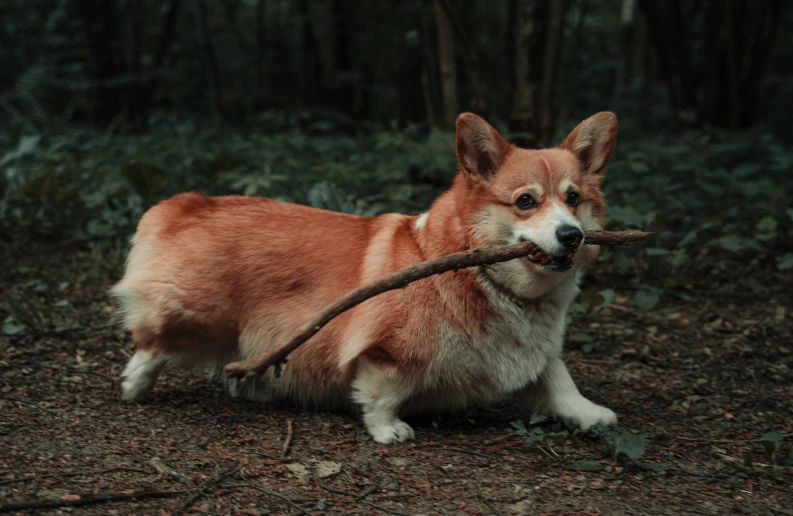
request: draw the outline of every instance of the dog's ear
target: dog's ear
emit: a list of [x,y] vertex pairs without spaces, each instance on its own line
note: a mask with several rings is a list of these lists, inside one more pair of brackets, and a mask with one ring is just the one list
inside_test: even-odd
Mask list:
[[456,119],[456,154],[460,165],[466,173],[486,181],[490,179],[497,169],[503,164],[504,160],[511,149],[511,145],[489,124],[480,117],[472,113],[463,113]]
[[560,147],[570,151],[575,155],[581,164],[584,175],[600,176],[600,181],[616,142],[617,124],[617,119],[615,114],[611,112],[600,112],[583,121],[569,134]]

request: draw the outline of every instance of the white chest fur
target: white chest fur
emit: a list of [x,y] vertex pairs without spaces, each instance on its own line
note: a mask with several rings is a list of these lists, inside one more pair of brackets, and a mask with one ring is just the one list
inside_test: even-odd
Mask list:
[[422,391],[432,394],[432,404],[439,408],[449,409],[467,405],[492,402],[505,397],[536,381],[545,368],[550,358],[559,356],[562,348],[566,310],[578,291],[575,280],[572,278],[560,285],[530,307],[522,309],[502,294],[485,286],[491,296],[495,316],[488,326],[485,334],[477,338],[472,338],[444,323],[440,330],[439,352],[428,368]]

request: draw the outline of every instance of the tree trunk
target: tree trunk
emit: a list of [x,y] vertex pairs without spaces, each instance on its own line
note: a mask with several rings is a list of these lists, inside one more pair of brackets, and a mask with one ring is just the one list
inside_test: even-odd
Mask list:
[[435,0],[435,14],[437,29],[438,47],[442,97],[442,126],[447,129],[453,129],[459,110],[457,87],[456,66],[454,47],[454,37],[449,17],[441,4],[441,0]]
[[618,66],[614,92],[614,99],[617,100],[621,97],[626,85],[632,75],[632,64],[634,35],[635,15],[635,4],[636,0],[623,0],[620,18],[619,50],[620,56],[620,61]]
[[438,79],[439,69],[435,60],[435,56],[431,42],[430,33],[429,13],[425,11],[424,5],[420,0],[416,0],[416,8],[419,18],[420,36],[423,48],[423,58],[422,87],[423,91],[428,123],[431,128],[435,128],[439,127],[437,107],[442,96]]
[[478,58],[473,45],[467,36],[462,23],[452,5],[450,0],[438,0],[445,13],[462,48],[465,66],[469,76],[471,92],[471,107],[473,111],[481,116],[486,117],[486,105],[481,90],[479,82],[479,65]]
[[754,122],[755,106],[759,93],[757,88],[766,75],[768,63],[775,43],[780,19],[782,15],[782,0],[768,0],[759,7],[753,3],[753,10],[759,13],[760,18],[756,34],[754,38],[754,47],[747,50],[748,68],[743,78],[741,88],[743,95],[742,107],[743,111],[742,126],[747,126]]
[[144,20],[145,8],[144,1],[138,2],[127,2],[126,7],[126,16],[130,26],[130,47],[127,68],[132,79],[127,85],[127,96],[128,116],[134,126],[141,127],[145,126],[144,111],[142,104],[142,96],[144,83],[142,79],[142,63],[144,32]]
[[728,128],[734,130],[739,128],[741,124],[740,72],[740,67],[738,43],[738,39],[740,38],[739,25],[736,19],[737,14],[736,3],[734,0],[727,0],[724,4],[726,28],[727,63],[728,103],[728,111],[727,124]]
[[94,122],[102,126],[107,126],[121,113],[123,106],[119,93],[119,89],[111,86],[111,81],[124,73],[124,61],[119,59],[116,49],[120,44],[118,29],[116,22],[115,3],[95,0],[79,0],[74,3],[78,14],[82,19],[83,28],[89,51],[88,63],[91,77],[96,84],[97,95],[99,102],[99,108],[93,115]]
[[672,46],[669,40],[669,33],[672,29],[672,23],[663,3],[652,0],[642,0],[641,4],[647,21],[646,25],[648,36],[654,48],[662,74],[666,82],[669,98],[670,108],[672,115],[673,125],[677,127],[679,110],[681,106],[676,85],[676,79],[677,71],[674,66]]
[[349,113],[352,109],[355,93],[350,80],[352,69],[349,53],[349,37],[347,23],[347,14],[342,0],[333,0],[331,7],[331,15],[334,32],[333,37],[333,65],[330,71],[332,75],[330,83],[333,85],[336,108]]
[[[558,27],[548,31],[549,16],[559,16],[548,11],[550,0],[518,0],[515,22],[515,87],[512,113],[510,119],[510,131],[514,144],[527,148],[538,148],[544,143],[544,125],[549,131],[551,127],[552,111],[546,111],[540,100],[545,96],[550,99],[553,85],[552,72],[545,81],[542,76],[555,68],[553,62],[558,56],[558,39],[552,35]],[[549,43],[556,48],[548,48]],[[558,9],[556,5],[551,11]]]
[[533,99],[535,86],[529,82],[530,58],[530,43],[536,29],[534,25],[534,11],[536,7],[536,0],[517,0],[515,23],[515,71],[513,102],[513,108],[510,120],[510,131],[513,142],[520,147],[531,148],[536,146],[537,136],[534,132],[534,120],[535,116]]
[[433,129],[437,127],[437,123],[434,112],[434,103],[433,103],[430,85],[428,69],[426,65],[422,65],[422,74],[421,79],[422,91],[427,115],[427,120],[429,127]]
[[[577,86],[571,82],[572,72],[578,69],[580,60],[579,51],[583,44],[584,38],[584,28],[585,22],[588,12],[589,4],[588,0],[579,0],[577,8],[578,14],[573,31],[569,55],[565,58],[563,66],[561,68],[561,77],[559,83],[561,91],[558,98],[570,99],[570,92]],[[567,119],[567,114],[569,110],[566,106],[570,103],[566,102],[561,106],[557,119]],[[568,8],[572,8],[572,1]]]
[[182,0],[170,0],[168,7],[160,28],[157,46],[152,67],[148,74],[148,78],[142,87],[140,107],[140,116],[144,121],[147,113],[153,102],[159,83],[159,75],[164,67],[175,37],[176,29],[182,3]]
[[538,107],[538,111],[542,113],[540,120],[540,143],[547,146],[554,137],[558,112],[555,105],[553,94],[559,59],[566,7],[566,0],[551,0],[549,13],[543,69],[542,83]]
[[265,75],[266,30],[265,24],[266,0],[257,0],[256,7],[255,32],[256,30],[255,71],[255,79],[254,108],[261,108],[261,99],[266,86]]
[[637,33],[639,37],[640,56],[640,87],[640,116],[644,119],[648,120],[650,116],[651,90],[651,86],[654,75],[654,65],[652,47],[649,39],[646,19],[642,18],[637,20],[638,28]]
[[324,76],[322,62],[319,52],[319,48],[311,19],[308,0],[298,0],[298,14],[300,18],[301,60],[301,79],[303,96],[309,105],[315,105],[320,104],[323,96],[323,88]]
[[241,30],[237,14],[238,4],[233,0],[221,0],[221,2],[226,20],[234,36],[241,51],[246,52],[251,52],[251,44]]
[[196,9],[195,14],[202,46],[203,48],[207,70],[210,101],[213,115],[218,121],[222,120],[224,114],[223,103],[223,93],[221,76],[210,29],[209,22],[208,6],[206,0],[196,0]]

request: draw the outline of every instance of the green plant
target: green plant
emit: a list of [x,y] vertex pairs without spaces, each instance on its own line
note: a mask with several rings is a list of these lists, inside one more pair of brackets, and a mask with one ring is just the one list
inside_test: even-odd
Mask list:
[[777,432],[768,432],[759,439],[755,441],[761,445],[771,466],[771,470],[772,474],[775,478],[779,478],[780,472],[776,458],[785,437]]
[[592,433],[599,437],[613,463],[617,463],[620,455],[624,455],[632,459],[637,459],[643,456],[645,452],[646,446],[645,439],[622,427],[609,427],[602,425],[595,425],[591,430]]
[[[552,460],[559,460],[559,454],[553,449],[553,442],[554,438],[567,437],[571,435],[569,431],[565,429],[550,432],[546,432],[540,425],[549,421],[546,416],[538,414],[533,414],[529,420],[528,427],[521,420],[510,422],[515,435],[525,437],[524,444],[533,445]],[[574,435],[579,432],[577,430]]]

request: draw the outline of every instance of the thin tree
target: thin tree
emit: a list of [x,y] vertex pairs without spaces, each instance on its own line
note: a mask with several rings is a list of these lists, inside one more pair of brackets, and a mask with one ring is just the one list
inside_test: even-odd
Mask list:
[[513,109],[510,118],[510,130],[513,142],[522,147],[535,148],[549,144],[554,137],[558,115],[558,110],[555,104],[556,77],[557,73],[567,5],[566,0],[517,0],[515,12],[515,57]]
[[457,76],[454,46],[454,35],[450,19],[440,0],[435,0],[435,15],[437,32],[440,78],[442,97],[442,113],[441,122],[443,128],[450,129],[454,127],[455,121],[459,113],[459,108],[457,86]]
[[195,15],[207,70],[210,102],[213,116],[218,120],[222,119],[224,115],[222,79],[209,23],[209,10],[206,0],[196,0],[195,9]]
[[311,105],[319,104],[323,97],[324,71],[322,60],[319,51],[319,46],[313,26],[308,0],[298,0],[298,11],[300,31],[300,51],[301,55],[300,82],[302,84],[303,98]]
[[619,52],[620,58],[617,70],[614,92],[614,96],[615,100],[620,98],[625,88],[626,84],[630,79],[632,75],[632,64],[634,37],[635,15],[636,0],[622,0],[622,7],[620,15],[619,44]]

